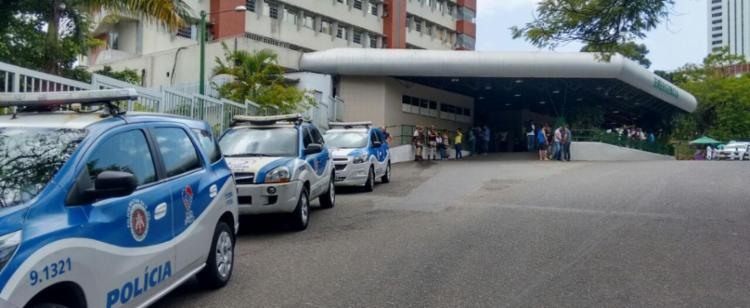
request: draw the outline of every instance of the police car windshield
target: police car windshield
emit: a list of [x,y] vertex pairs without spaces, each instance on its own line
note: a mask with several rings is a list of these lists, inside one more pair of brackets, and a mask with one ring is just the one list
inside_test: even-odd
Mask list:
[[330,147],[335,148],[361,148],[367,146],[368,138],[368,134],[364,133],[360,131],[329,131],[325,134],[324,138],[326,142]]
[[255,156],[272,156],[277,157],[284,156],[288,157],[297,156],[297,152],[298,136],[296,128],[287,127],[275,128],[239,128],[228,131],[219,142],[221,149],[225,156],[230,157]]
[[5,208],[23,204],[34,198],[47,184],[59,169],[67,160],[86,134],[85,130],[73,129],[41,128],[0,128],[0,208]]

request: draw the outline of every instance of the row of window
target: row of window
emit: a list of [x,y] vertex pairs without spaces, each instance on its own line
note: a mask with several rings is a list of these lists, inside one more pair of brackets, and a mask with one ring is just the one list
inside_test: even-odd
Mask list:
[[[300,8],[284,4],[282,10],[282,6],[279,2],[272,0],[263,0],[268,9],[263,11],[265,15],[273,19],[279,19],[286,23],[311,29],[320,33],[331,35],[341,39],[372,48],[384,47],[381,35],[350,25],[340,22],[334,20]],[[255,13],[257,0],[247,0],[247,9]],[[355,1],[353,6],[362,6],[362,1]],[[375,5],[375,12],[377,15],[377,5],[373,2],[370,6]],[[338,1],[344,4],[343,0]],[[319,22],[315,21],[319,18]],[[380,47],[378,43],[380,39]]]
[[[95,149],[86,163],[88,175],[93,181],[102,171],[120,171],[130,173],[134,175],[139,186],[157,181],[157,174],[153,156],[143,130],[137,129],[117,134],[107,140]],[[156,142],[155,148],[157,148],[166,170],[165,177],[173,177],[199,169],[203,167],[197,151],[190,138],[183,129],[174,127],[149,129]],[[221,154],[218,146],[209,132],[202,130],[191,131],[201,147],[209,157],[209,162],[214,163],[221,159]]]
[[458,10],[456,5],[450,1],[446,0],[408,0],[410,1],[414,1],[422,5],[428,6],[439,12],[455,17]]
[[443,42],[451,45],[455,43],[456,37],[456,32],[421,18],[415,15],[407,14],[407,28],[409,31],[413,30],[417,32],[422,33],[441,40]]
[[470,108],[465,108],[445,103],[439,103],[435,101],[406,95],[402,95],[402,111],[408,113],[417,114],[425,116],[433,117],[467,123],[471,123],[472,112]]

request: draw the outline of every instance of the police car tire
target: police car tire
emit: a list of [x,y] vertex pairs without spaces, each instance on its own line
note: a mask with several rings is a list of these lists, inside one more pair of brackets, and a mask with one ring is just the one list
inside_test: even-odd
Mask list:
[[333,208],[335,204],[335,199],[336,197],[335,186],[334,184],[335,178],[333,174],[330,179],[329,188],[329,190],[324,194],[319,197],[319,201],[321,206],[321,208],[328,209]]
[[[211,249],[206,262],[206,267],[198,273],[198,279],[202,286],[209,289],[217,289],[226,285],[231,278],[234,265],[234,255],[235,238],[229,226],[224,222],[219,222],[216,226],[211,246]],[[232,248],[231,267],[229,272],[224,278],[219,272],[216,260],[216,245],[222,233],[227,232],[232,242]]]
[[[301,231],[305,230],[308,226],[309,222],[309,194],[306,188],[303,188],[298,199],[298,203],[293,213],[291,214],[290,219],[292,228],[297,231]],[[303,207],[306,207],[306,211],[307,215],[306,220],[303,216]]]
[[375,178],[374,167],[371,166],[369,170],[368,177],[364,187],[364,190],[367,192],[372,192],[374,189],[374,184]]
[[387,165],[387,168],[385,173],[382,177],[381,179],[382,183],[388,183],[390,182],[391,170],[391,165],[390,160]]
[[59,304],[49,303],[38,303],[40,304],[36,304],[29,307],[34,308],[68,308],[68,306],[63,305]]

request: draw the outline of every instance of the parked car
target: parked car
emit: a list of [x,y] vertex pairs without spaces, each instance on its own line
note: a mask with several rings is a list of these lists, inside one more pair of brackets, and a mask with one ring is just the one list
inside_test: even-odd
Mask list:
[[727,144],[724,147],[715,151],[714,156],[721,160],[750,160],[750,142],[744,141],[731,141]]
[[373,191],[376,179],[380,179],[384,183],[390,182],[391,176],[391,159],[389,146],[382,132],[377,128],[373,128],[371,122],[357,122],[353,123],[329,123],[331,129],[326,132],[324,138],[331,148],[336,172],[336,186],[354,186],[363,187],[365,191]]
[[[112,102],[136,97],[133,89],[72,92],[17,94],[0,94],[0,106],[20,108],[16,114],[0,116],[0,279],[0,306],[37,307],[125,307],[149,305],[197,273],[200,282],[211,288],[223,287],[232,276],[235,237],[238,227],[236,193],[230,170],[222,156],[206,122],[173,116],[120,112]],[[105,112],[50,111],[72,103],[80,104],[90,109],[103,104]]]
[[335,201],[334,172],[333,164],[325,142],[319,130],[312,124],[303,120],[302,115],[284,115],[280,116],[260,117],[239,116],[235,117],[233,126],[224,133],[220,141],[220,145],[234,174],[238,195],[240,214],[253,214],[287,213],[294,229],[305,230],[309,223],[309,212],[310,200],[319,199],[321,208],[333,208]]

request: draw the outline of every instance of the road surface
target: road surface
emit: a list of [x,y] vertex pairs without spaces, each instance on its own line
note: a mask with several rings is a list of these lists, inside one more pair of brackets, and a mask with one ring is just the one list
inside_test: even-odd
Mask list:
[[393,167],[393,183],[378,185],[374,194],[349,191],[339,194],[335,209],[313,211],[309,230],[299,233],[287,231],[278,218],[244,219],[236,250],[234,275],[228,287],[215,291],[201,290],[193,279],[157,303],[156,307],[404,307],[677,306],[750,306],[750,164],[738,162],[659,162],[567,163],[509,160],[505,157],[489,156],[477,160],[399,164]]

